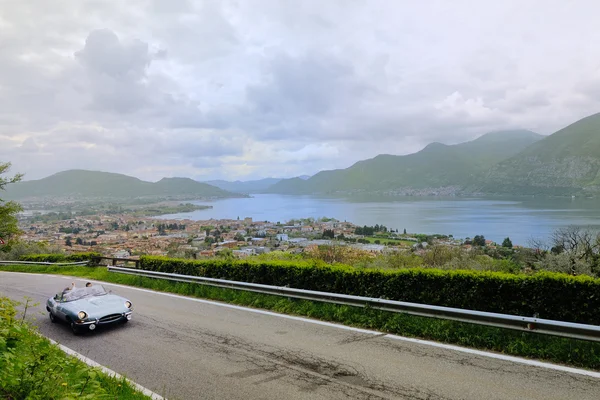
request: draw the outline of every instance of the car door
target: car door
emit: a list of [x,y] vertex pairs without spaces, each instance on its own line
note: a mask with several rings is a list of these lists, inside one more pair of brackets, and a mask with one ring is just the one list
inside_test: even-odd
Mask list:
[[52,310],[54,315],[59,318],[63,320],[66,320],[65,304],[63,301],[63,293],[59,293],[55,295],[54,300],[54,309]]

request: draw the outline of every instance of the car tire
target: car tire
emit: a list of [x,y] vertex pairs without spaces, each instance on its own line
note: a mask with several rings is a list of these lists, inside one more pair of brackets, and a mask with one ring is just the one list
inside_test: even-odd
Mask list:
[[56,323],[57,321],[57,320],[53,313],[51,312],[49,312],[49,318],[52,323]]
[[77,327],[75,323],[71,322],[70,325],[72,331],[74,335],[79,335],[81,332],[78,327]]

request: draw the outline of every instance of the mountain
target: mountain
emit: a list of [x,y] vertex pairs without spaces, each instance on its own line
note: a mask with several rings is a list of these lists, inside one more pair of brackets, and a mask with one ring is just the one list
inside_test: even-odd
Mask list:
[[278,183],[282,179],[274,178],[265,178],[265,179],[246,181],[234,181],[216,180],[206,181],[205,183],[209,184],[228,191],[238,193],[258,193],[263,191],[274,184]]
[[580,120],[537,142],[518,154],[502,162],[490,169],[485,178],[474,190],[484,193],[498,193],[536,195],[588,195],[600,193],[600,112]]
[[469,142],[453,145],[447,145],[439,143],[431,143],[419,152],[405,156],[379,155],[374,158],[358,162],[348,168],[344,169],[320,172],[305,181],[298,178],[283,180],[267,189],[271,193],[293,194],[380,192],[399,194],[427,195],[432,194],[453,194],[478,178],[493,165],[514,155],[543,138],[543,136],[526,130],[514,130],[489,133]]
[[240,195],[226,191],[216,187],[187,178],[164,178],[155,183],[143,181],[137,178],[119,174],[95,171],[77,170],[70,170],[57,173],[43,179],[21,182],[10,185],[2,195],[8,199],[17,199],[50,197],[99,198],[126,198],[155,197],[175,199],[182,199],[240,197]]

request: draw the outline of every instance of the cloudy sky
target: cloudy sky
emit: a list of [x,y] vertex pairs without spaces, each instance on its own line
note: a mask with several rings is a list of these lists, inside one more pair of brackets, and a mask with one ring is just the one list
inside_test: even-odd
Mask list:
[[600,111],[600,29],[596,29],[600,6],[599,1],[526,1],[228,0],[211,1],[175,0],[0,0],[0,161],[12,161],[14,172],[26,172],[26,179],[37,179],[65,169],[78,168],[119,172],[154,181],[164,176],[184,176],[196,179],[247,179],[313,174],[323,169],[341,168],[381,153],[412,154],[433,141],[451,144],[475,138],[487,131],[524,127],[547,135],[582,117]]

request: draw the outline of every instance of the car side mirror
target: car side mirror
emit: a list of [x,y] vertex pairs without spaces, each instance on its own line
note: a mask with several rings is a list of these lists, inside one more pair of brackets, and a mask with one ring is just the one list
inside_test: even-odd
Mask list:
[[54,297],[55,302],[56,301],[59,301],[60,297],[59,293],[58,295],[57,293]]

